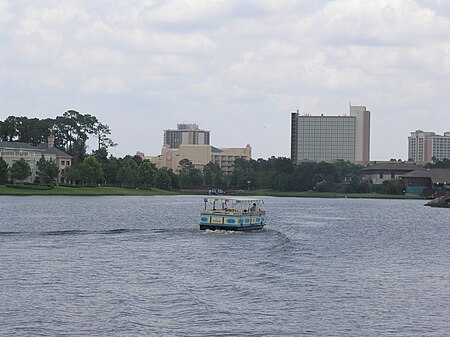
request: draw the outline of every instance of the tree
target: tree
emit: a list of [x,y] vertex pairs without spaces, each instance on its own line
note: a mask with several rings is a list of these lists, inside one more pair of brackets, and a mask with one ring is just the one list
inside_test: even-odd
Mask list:
[[125,163],[118,169],[116,177],[116,181],[120,183],[122,187],[126,186],[130,187],[134,185],[136,180],[136,170],[129,164],[131,163]]
[[[125,186],[131,187],[136,185],[137,179],[137,175],[138,165],[134,157],[127,155],[123,159],[119,159],[119,165],[116,176],[116,182],[121,184],[123,188]],[[139,163],[143,160],[139,157]]]
[[285,191],[289,190],[290,183],[289,182],[289,175],[285,173],[281,173],[281,174],[275,176],[274,182],[275,186],[275,189],[279,191]]
[[57,116],[53,123],[51,130],[54,135],[57,142],[55,146],[73,156],[74,163],[82,162],[86,155],[86,143],[90,136],[93,135],[99,139],[99,149],[103,147],[107,148],[111,146],[115,146],[111,139],[106,136],[110,134],[110,130],[108,126],[100,123],[96,117],[88,114],[83,115],[74,110],[69,110],[64,113],[63,116]]
[[110,158],[106,161],[108,162],[103,163],[103,167],[104,173],[105,183],[108,185],[115,185],[117,180],[116,181],[118,171],[120,167],[119,159],[115,158],[114,156],[110,156]]
[[166,190],[170,190],[172,185],[171,179],[167,169],[166,168],[162,168],[157,171],[155,179],[155,186],[158,188]]
[[18,161],[15,161],[12,165],[10,169],[10,176],[13,181],[16,182],[17,180],[22,181],[31,176],[32,172],[30,166],[23,158]]
[[323,180],[315,184],[315,191],[318,192],[330,192],[334,191],[334,184],[325,180]]
[[450,160],[446,158],[444,158],[441,160],[437,159],[436,157],[432,157],[432,159],[433,163],[427,163],[425,166],[425,168],[450,168]]
[[155,182],[156,170],[154,166],[148,161],[144,161],[138,168],[137,172],[138,178],[137,176],[138,183],[139,185],[144,186],[153,186]]
[[53,184],[55,180],[58,176],[59,172],[58,168],[56,164],[53,160],[45,160],[45,159],[43,155],[37,163],[38,173],[40,179],[40,183],[43,184]]
[[221,170],[220,166],[216,163],[209,162],[203,169],[203,173],[205,185],[211,188],[215,188],[222,187],[223,179]]
[[179,177],[178,175],[174,173],[172,169],[168,169],[167,172],[169,176],[171,183],[171,188],[176,189],[174,190],[179,190],[181,189],[180,184]]
[[202,186],[203,182],[203,177],[202,173],[199,169],[195,168],[190,171],[190,177],[191,183],[193,187],[198,187]]
[[241,189],[247,189],[248,187],[247,181],[251,181],[253,187],[257,187],[255,184],[256,180],[256,176],[253,174],[254,170],[250,162],[241,158],[239,158],[234,161],[234,169],[231,176],[230,180],[230,184],[235,187]]
[[11,142],[15,140],[18,135],[17,124],[18,124],[17,117],[13,116],[8,116],[2,124],[1,126],[0,133],[0,140],[4,141],[8,141]]
[[63,177],[68,181],[71,181],[72,184],[77,185],[82,179],[81,169],[81,165],[79,164],[75,164],[65,168],[62,172]]
[[109,147],[113,147],[117,145],[116,143],[115,143],[108,137],[111,133],[109,126],[98,122],[94,127],[93,130],[95,136],[98,140],[98,151],[102,148],[108,149]]
[[3,158],[3,157],[0,156],[0,185],[3,185],[7,183],[8,179],[8,166],[9,166]]
[[186,159],[183,159],[179,161],[178,167],[178,171],[179,181],[182,188],[188,188],[193,186],[191,178],[191,172],[194,168],[194,166],[190,160]]
[[391,180],[387,180],[383,182],[383,186],[387,187],[386,188],[386,193],[389,194],[396,194],[400,195],[404,193],[404,190],[405,188],[402,180],[397,179],[393,179]]
[[82,164],[81,166],[81,170],[82,180],[92,186],[97,184],[98,180],[100,180],[103,176],[103,170],[100,163],[93,156],[89,156],[84,159]]

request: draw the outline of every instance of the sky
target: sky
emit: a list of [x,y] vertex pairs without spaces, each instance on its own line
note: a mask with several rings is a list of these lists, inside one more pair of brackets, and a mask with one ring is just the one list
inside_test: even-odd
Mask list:
[[349,104],[366,106],[371,113],[371,160],[407,159],[407,136],[417,129],[442,134],[450,129],[450,0],[183,0],[64,0],[0,0],[0,121],[11,115],[52,119],[68,110],[93,115],[112,129],[111,138],[119,145],[109,152],[120,157],[141,151],[148,155],[160,155],[164,129],[176,129],[177,123],[197,123],[200,128],[211,131],[211,145],[218,147],[244,147],[251,144],[253,158],[290,157],[290,118],[293,111],[315,115],[340,115],[349,113]]

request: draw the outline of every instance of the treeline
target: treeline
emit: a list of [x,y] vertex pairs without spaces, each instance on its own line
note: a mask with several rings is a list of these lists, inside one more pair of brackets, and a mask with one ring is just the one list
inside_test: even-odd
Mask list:
[[442,159],[444,160],[439,160],[434,157],[432,159],[432,163],[427,163],[425,166],[425,168],[433,169],[437,168],[446,169],[450,168],[450,160],[446,158]]
[[117,158],[111,155],[109,158],[106,148],[101,148],[100,150],[94,151],[93,155],[85,157],[83,162],[75,164],[65,169],[62,176],[76,185],[89,186],[101,185],[104,186],[118,186],[132,188],[150,188],[155,187],[167,190],[176,190],[180,189],[178,176],[172,170],[162,169],[157,169],[155,165],[146,160],[138,156],[132,156],[128,155],[123,158]]
[[237,159],[234,164],[234,170],[231,174],[227,174],[222,171],[218,164],[209,163],[201,170],[197,168],[187,159],[180,160],[178,173],[165,168],[157,169],[155,165],[137,156],[126,156],[120,159],[109,155],[104,147],[92,155],[85,158],[83,162],[67,168],[63,174],[65,178],[79,185],[95,185],[118,186],[133,188],[148,188],[155,187],[170,190],[203,189],[243,190],[252,189],[269,189],[277,191],[308,191],[308,190],[364,193],[372,191],[372,185],[365,181],[361,181],[359,175],[363,166],[353,164],[347,161],[338,161],[334,163],[304,163],[296,166],[289,158],[283,157],[253,160]]
[[62,116],[58,116],[54,119],[50,118],[43,119],[11,116],[7,117],[4,121],[0,121],[0,141],[21,142],[33,145],[37,145],[47,142],[48,137],[52,134],[55,138],[55,147],[72,156],[75,163],[81,163],[87,154],[87,140],[93,137],[97,139],[98,149],[103,148],[107,149],[116,145],[110,138],[111,131],[108,125],[101,123],[98,118],[89,114],[82,114],[74,110],[70,110],[65,112]]
[[[0,185],[6,184],[9,182],[16,183],[17,181],[21,182],[25,180],[32,175],[32,171],[30,166],[22,157],[20,160],[16,161],[9,168],[9,164],[0,156]],[[59,174],[59,170],[56,164],[53,160],[46,160],[43,156],[36,162],[37,169],[35,182],[40,184],[47,185],[53,185],[55,182]]]
[[230,178],[230,185],[240,189],[269,189],[277,191],[307,191],[311,190],[321,192],[365,193],[372,191],[372,187],[367,181],[361,181],[359,176],[363,166],[353,164],[348,161],[339,160],[333,163],[321,162],[307,162],[295,165],[291,159],[283,157],[272,157],[266,160],[262,159],[248,161],[239,159],[235,163],[235,169]]
[[[373,186],[359,177],[362,166],[341,160],[334,163],[319,163],[309,162],[296,165],[287,157],[272,157],[268,159],[249,160],[239,159],[235,161],[233,173],[229,174],[223,173],[218,164],[209,163],[201,170],[197,168],[187,159],[180,160],[178,174],[165,168],[159,169],[149,162],[137,156],[128,156],[117,158],[108,154],[108,148],[116,145],[109,137],[111,132],[108,126],[102,123],[94,116],[70,110],[54,119],[42,119],[10,116],[4,121],[0,121],[0,141],[16,141],[36,145],[46,142],[51,133],[55,136],[55,146],[73,157],[72,165],[60,173],[65,180],[77,185],[90,186],[119,186],[133,188],[148,188],[155,187],[169,190],[198,189],[221,189],[226,190],[269,189],[277,191],[330,191],[350,193],[364,193],[373,191]],[[0,181],[10,180],[21,180],[24,175],[29,172],[25,162],[19,161],[13,164],[20,167],[9,167],[5,162],[0,160]],[[46,162],[42,157],[37,177],[40,183],[53,183],[59,172],[55,171],[55,164],[51,161]],[[98,147],[88,156],[86,142],[92,136],[98,139]]]

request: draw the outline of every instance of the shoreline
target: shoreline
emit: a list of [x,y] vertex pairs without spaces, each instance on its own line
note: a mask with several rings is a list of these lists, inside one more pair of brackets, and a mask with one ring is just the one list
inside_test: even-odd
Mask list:
[[[118,187],[63,187],[57,186],[50,190],[43,190],[23,189],[8,187],[4,185],[0,185],[0,195],[21,196],[43,195],[50,196],[143,196],[170,195],[207,195],[207,190],[202,190],[168,191],[155,188],[147,189],[126,188]],[[253,190],[247,191],[239,190],[218,196],[260,196],[283,197],[310,198],[353,198],[376,199],[387,199],[424,200],[427,199],[419,196],[399,195],[392,195],[372,193],[349,193],[317,192],[310,191],[302,192],[283,192],[268,190]]]

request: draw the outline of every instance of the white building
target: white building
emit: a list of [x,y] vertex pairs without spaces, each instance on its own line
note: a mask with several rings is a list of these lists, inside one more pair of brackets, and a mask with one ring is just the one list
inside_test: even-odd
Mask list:
[[450,159],[450,132],[445,132],[444,135],[438,135],[433,132],[425,132],[421,130],[417,130],[408,137],[408,159],[417,163],[431,163],[434,157],[436,160]]

